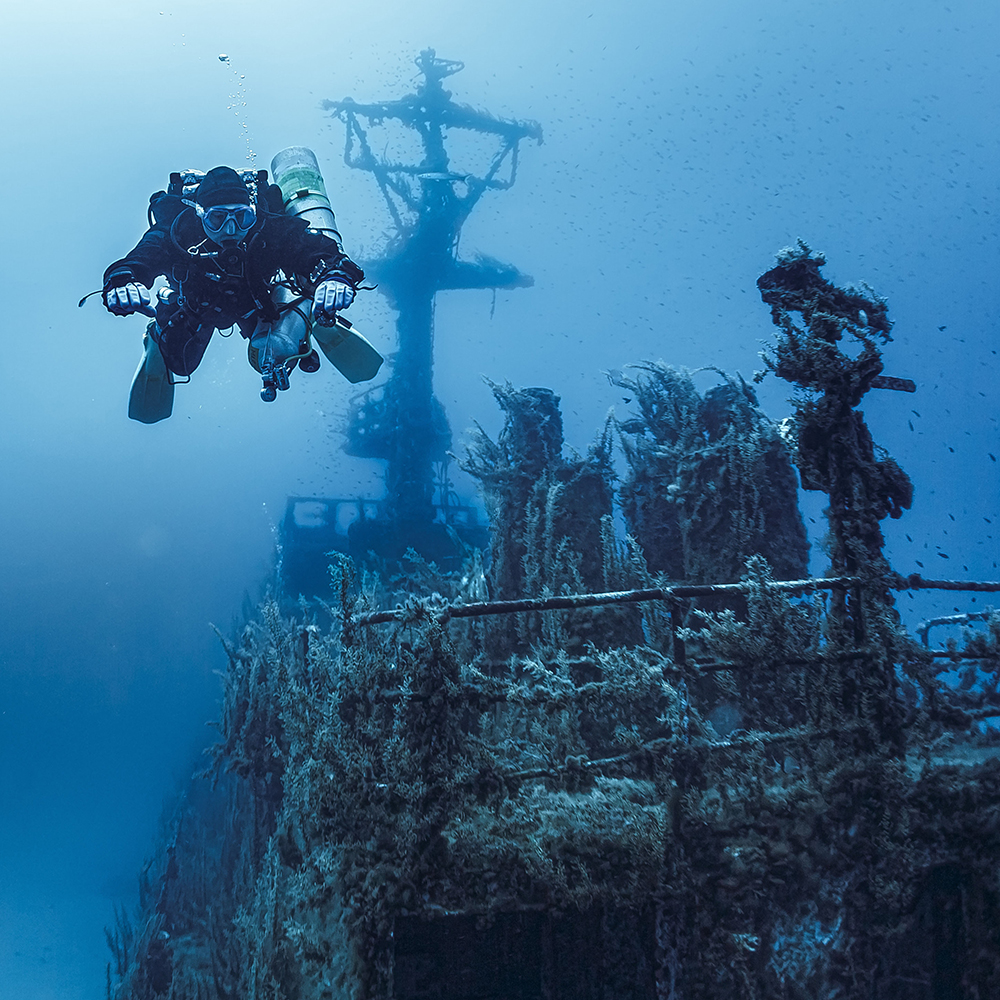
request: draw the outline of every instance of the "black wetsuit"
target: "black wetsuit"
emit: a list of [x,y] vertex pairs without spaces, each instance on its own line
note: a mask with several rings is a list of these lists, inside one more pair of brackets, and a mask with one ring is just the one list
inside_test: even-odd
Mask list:
[[214,330],[238,325],[243,337],[251,337],[259,319],[276,320],[279,315],[269,295],[279,269],[304,295],[311,296],[320,282],[333,278],[357,288],[365,276],[359,266],[349,259],[335,239],[309,228],[304,221],[258,208],[257,221],[244,240],[233,249],[222,248],[207,238],[196,212],[174,196],[159,192],[151,200],[151,216],[156,221],[128,255],[110,265],[104,274],[104,291],[136,281],[150,288],[159,276],[166,277],[173,292],[160,298],[156,306],[156,322],[148,331],[160,348],[168,369],[182,377],[198,368]]

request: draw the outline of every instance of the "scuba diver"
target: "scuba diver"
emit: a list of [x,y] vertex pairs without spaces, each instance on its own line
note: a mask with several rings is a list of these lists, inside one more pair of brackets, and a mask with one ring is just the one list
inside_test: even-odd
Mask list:
[[[106,309],[119,317],[140,312],[152,317],[143,340],[144,353],[130,392],[129,417],[150,424],[171,415],[176,379],[186,380],[201,362],[213,332],[236,326],[249,344],[249,361],[263,377],[262,399],[272,401],[288,384],[288,375],[296,365],[305,372],[316,372],[321,362],[311,340],[352,383],[374,378],[383,358],[339,313],[352,303],[364,277],[363,270],[344,253],[315,155],[303,147],[292,147],[275,156],[271,166],[276,183],[268,184],[266,170],[240,172],[222,165],[204,174],[197,171],[172,174],[168,190],[152,194],[148,212],[150,227],[132,252],[106,268],[102,293]],[[167,279],[153,306],[151,288],[160,277]]]

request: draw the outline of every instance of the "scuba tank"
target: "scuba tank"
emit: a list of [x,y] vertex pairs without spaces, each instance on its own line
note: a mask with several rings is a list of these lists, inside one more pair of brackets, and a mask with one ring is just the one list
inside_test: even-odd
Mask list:
[[273,182],[280,188],[285,214],[294,217],[301,218],[312,228],[323,232],[341,244],[341,238],[327,193],[321,171],[314,153],[306,147],[292,146],[281,151],[272,159],[271,170]]
[[[312,338],[335,367],[352,383],[370,380],[378,372],[383,360],[380,354],[339,315],[334,326],[326,327],[313,323],[311,316],[312,299],[297,294],[285,285],[278,285],[272,293],[272,301],[282,315],[277,321],[259,323],[249,343],[249,362],[263,377],[262,400],[272,401],[279,390],[288,389],[288,375],[297,360],[305,371],[315,371],[319,364],[309,343]],[[292,146],[277,153],[270,164],[273,182],[280,188],[285,214],[302,219],[313,229],[323,233],[340,243],[341,239],[316,155],[306,147]]]

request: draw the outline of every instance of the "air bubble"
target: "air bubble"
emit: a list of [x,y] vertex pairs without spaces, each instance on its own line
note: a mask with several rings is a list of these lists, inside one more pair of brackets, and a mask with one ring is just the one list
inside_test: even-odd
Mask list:
[[229,62],[229,56],[224,53],[220,53],[218,57],[221,62]]

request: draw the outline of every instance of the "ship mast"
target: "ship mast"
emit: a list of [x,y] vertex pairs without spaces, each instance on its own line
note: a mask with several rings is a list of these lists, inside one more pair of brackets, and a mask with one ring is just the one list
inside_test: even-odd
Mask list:
[[[397,312],[398,349],[387,385],[360,396],[353,409],[346,448],[350,454],[387,460],[388,513],[400,533],[434,521],[434,464],[444,460],[452,439],[447,418],[433,391],[434,296],[442,289],[504,289],[530,286],[533,280],[513,266],[479,254],[474,261],[459,259],[458,248],[461,227],[485,191],[509,189],[515,182],[520,141],[528,138],[541,142],[541,127],[535,123],[502,119],[454,101],[441,82],[464,67],[461,62],[437,58],[433,49],[426,49],[415,61],[421,76],[415,92],[395,101],[361,104],[349,98],[323,103],[346,127],[345,161],[348,166],[373,173],[386,202],[395,231],[382,257],[361,262]],[[446,130],[462,129],[494,137],[499,147],[481,175],[453,171],[446,148]],[[418,132],[424,154],[418,162],[406,163],[372,151],[368,130],[392,119]]]

